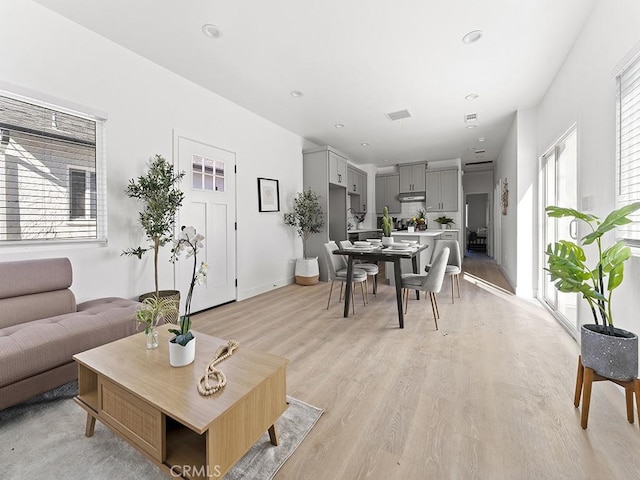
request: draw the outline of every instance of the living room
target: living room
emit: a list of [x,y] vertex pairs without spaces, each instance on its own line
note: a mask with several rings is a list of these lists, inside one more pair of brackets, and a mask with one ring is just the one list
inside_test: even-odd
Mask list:
[[[1,3],[3,60],[0,64],[0,90],[79,110],[106,119],[107,241],[76,245],[17,245],[0,247],[0,261],[68,256],[73,266],[73,290],[79,302],[105,296],[133,298],[153,288],[151,258],[142,261],[120,256],[122,251],[142,242],[135,203],[123,194],[129,180],[141,175],[149,158],[158,153],[173,159],[177,135],[197,139],[235,154],[235,189],[237,305],[265,311],[264,321],[272,322],[273,332],[254,318],[235,325],[226,329],[216,312],[233,312],[225,307],[211,311],[210,333],[224,332],[224,336],[241,335],[255,347],[305,362],[297,343],[309,342],[324,353],[308,371],[291,365],[288,380],[293,394],[322,408],[335,408],[352,429],[361,414],[335,400],[342,395],[373,407],[374,400],[361,398],[356,391],[361,379],[344,380],[332,394],[317,392],[305,375],[317,374],[335,353],[325,350],[331,342],[328,331],[306,325],[290,339],[285,332],[296,312],[309,324],[313,318],[307,307],[324,312],[328,285],[313,293],[301,293],[292,285],[295,259],[301,255],[303,245],[281,219],[296,193],[303,188],[302,150],[318,145],[192,82],[45,7],[48,2],[14,0]],[[617,70],[637,49],[640,6],[632,0],[596,0],[576,33],[575,41],[543,96],[528,105],[518,105],[507,120],[510,129],[495,159],[494,179],[508,178],[511,190],[509,213],[502,217],[500,266],[521,300],[537,297],[540,262],[538,239],[539,214],[537,200],[539,156],[576,122],[579,130],[579,198],[587,197],[595,213],[604,214],[615,207],[615,77]],[[328,469],[322,472],[322,451],[335,456],[360,440],[357,435],[339,436],[340,421],[334,421],[310,453],[315,472],[305,472],[303,460],[295,460],[291,470],[282,470],[283,478],[340,478]],[[639,311],[640,259],[635,255],[626,264],[625,281],[617,293],[618,327],[638,331],[635,319],[622,313]],[[598,386],[594,388],[594,412],[597,399],[613,409],[610,429],[596,433],[596,416],[587,434],[602,437],[625,425],[620,391],[597,397]],[[279,179],[280,212],[259,212],[256,178]],[[525,316],[529,303],[514,304],[516,300],[473,293],[485,313],[497,309],[505,315]],[[547,351],[525,338],[535,327],[534,322],[514,331],[507,350],[517,356],[545,356]],[[500,464],[490,471],[492,452],[509,444],[505,440],[494,445],[484,443],[479,477],[508,478],[509,465]],[[367,472],[371,478],[390,478],[393,463],[406,461],[391,446],[386,457],[368,462],[385,462],[383,469]],[[551,348],[579,349],[571,337],[544,322]],[[167,248],[160,263],[160,284],[165,288],[174,288],[174,273]],[[593,471],[637,476],[634,459],[618,469],[597,462]],[[578,423],[571,406],[572,384],[566,383],[566,405],[552,412],[567,421]],[[415,463],[404,475],[432,472],[435,478],[460,478],[455,470],[431,470]],[[470,305],[450,306],[443,295],[442,314],[481,316]],[[567,455],[578,457],[597,455],[583,438]],[[574,356],[554,357],[571,378],[575,373]],[[445,399],[436,394],[437,405],[451,415],[473,408],[470,401],[459,405],[459,410],[447,410]],[[639,442],[631,435],[621,437],[614,433],[616,439],[632,442],[623,455],[632,457]],[[355,471],[339,461],[337,471],[365,478],[368,467]],[[413,340],[409,347],[422,358],[431,358],[428,348]],[[388,433],[417,442],[425,441],[413,430]],[[362,344],[347,355],[351,362],[368,355]],[[340,306],[331,310],[334,334],[341,326]],[[346,330],[352,342],[365,331],[352,327]],[[470,342],[462,345],[479,358],[485,355]],[[404,347],[397,337],[383,343],[391,349]],[[433,388],[448,380],[430,373]],[[425,337],[433,334],[430,324],[417,330]],[[585,322],[590,312],[582,305],[577,314]],[[277,309],[273,303],[291,302],[292,308]],[[527,420],[510,416],[519,430]],[[252,79],[238,79],[238,89],[251,84]],[[567,469],[547,469],[547,479]],[[346,338],[338,343],[345,351],[352,348]],[[283,103],[295,85],[283,88]],[[374,347],[375,352],[386,359],[390,352]],[[471,428],[460,435],[471,438],[478,433]],[[350,363],[344,358],[338,365],[347,371]],[[466,424],[457,417],[455,428],[464,429]],[[519,385],[521,398],[532,392]],[[420,408],[432,398],[419,396]],[[372,179],[377,168],[365,165]],[[407,455],[425,453],[415,446]],[[446,355],[449,347],[441,344],[439,354]],[[560,381],[554,384],[554,394],[563,388]],[[366,312],[366,319],[373,321],[378,315]],[[508,401],[520,402],[512,390]],[[375,367],[367,366],[368,375],[375,376]],[[372,347],[374,339],[366,336],[365,344]],[[533,41],[545,32],[531,32]],[[382,311],[393,319],[393,309]],[[604,437],[594,441],[603,448]],[[353,457],[363,452],[354,446]],[[468,458],[478,453],[469,447]],[[336,434],[336,444],[326,439]],[[450,451],[441,458],[454,459]],[[420,414],[410,421],[424,421]],[[433,429],[444,428],[434,420]],[[463,296],[473,287],[467,283]],[[366,433],[375,436],[373,425]],[[516,361],[505,355],[505,363]],[[399,380],[393,387],[402,390]],[[445,368],[442,358],[437,368]],[[545,379],[539,372],[536,381]]]

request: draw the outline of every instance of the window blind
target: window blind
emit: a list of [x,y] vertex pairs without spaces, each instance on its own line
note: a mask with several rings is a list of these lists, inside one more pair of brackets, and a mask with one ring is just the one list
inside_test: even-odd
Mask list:
[[0,245],[12,242],[48,241],[105,240],[106,236],[105,174],[102,160],[102,121],[84,117],[48,106],[0,95]]
[[[616,155],[617,173],[617,205],[620,207],[636,201],[640,201],[640,57],[636,57],[617,77],[616,127],[617,137],[617,150]],[[634,222],[617,229],[617,237],[625,240],[630,244],[640,246],[640,213],[636,213],[630,217]]]

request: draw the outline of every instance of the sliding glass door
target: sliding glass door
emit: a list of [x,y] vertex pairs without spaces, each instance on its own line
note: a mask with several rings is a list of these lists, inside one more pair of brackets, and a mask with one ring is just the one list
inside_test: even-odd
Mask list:
[[[573,128],[542,157],[542,211],[548,206],[554,205],[577,209],[577,130]],[[552,309],[556,316],[572,334],[577,335],[578,330],[577,319],[577,307],[578,295],[559,292],[555,288],[548,272],[543,269],[541,273],[542,283],[542,300]],[[576,240],[578,236],[578,226],[575,221],[563,218],[559,219],[549,218],[544,214],[542,248],[546,250],[548,245],[562,239],[571,239]],[[546,267],[546,255],[542,254],[542,268]]]

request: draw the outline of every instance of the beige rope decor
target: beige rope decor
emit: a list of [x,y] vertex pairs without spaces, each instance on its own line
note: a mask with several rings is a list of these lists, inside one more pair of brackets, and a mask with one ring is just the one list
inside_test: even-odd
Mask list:
[[[233,340],[229,340],[227,345],[221,346],[216,352],[213,359],[208,365],[205,373],[201,378],[198,384],[198,389],[199,393],[206,396],[214,394],[223,388],[226,384],[226,377],[223,372],[215,368],[215,365],[230,357],[239,346],[237,342]],[[214,380],[216,383],[210,383],[210,380]]]

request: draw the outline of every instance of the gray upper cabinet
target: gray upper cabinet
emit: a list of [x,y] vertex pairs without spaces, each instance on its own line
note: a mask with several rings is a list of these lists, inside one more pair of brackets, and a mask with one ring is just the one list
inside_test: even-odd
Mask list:
[[426,206],[428,210],[433,212],[444,211],[458,211],[458,169],[447,169],[449,170],[431,171],[426,171]]
[[376,212],[381,215],[385,206],[388,208],[389,213],[401,213],[401,204],[398,199],[398,195],[400,191],[400,176],[397,174],[392,174],[390,175],[382,175],[376,176]]
[[357,170],[348,165],[348,176],[347,174],[348,180],[347,188],[349,194],[354,194],[359,195],[361,187],[361,173]]
[[347,167],[348,172],[347,176],[348,180],[347,188],[347,192],[351,197],[351,207],[360,212],[367,212],[367,184],[368,174],[351,166]]
[[346,187],[348,179],[347,176],[347,159],[339,155],[332,151],[329,151],[329,183]]
[[425,164],[418,164],[416,165],[402,165],[398,167],[399,173],[399,188],[400,193],[425,192]]

